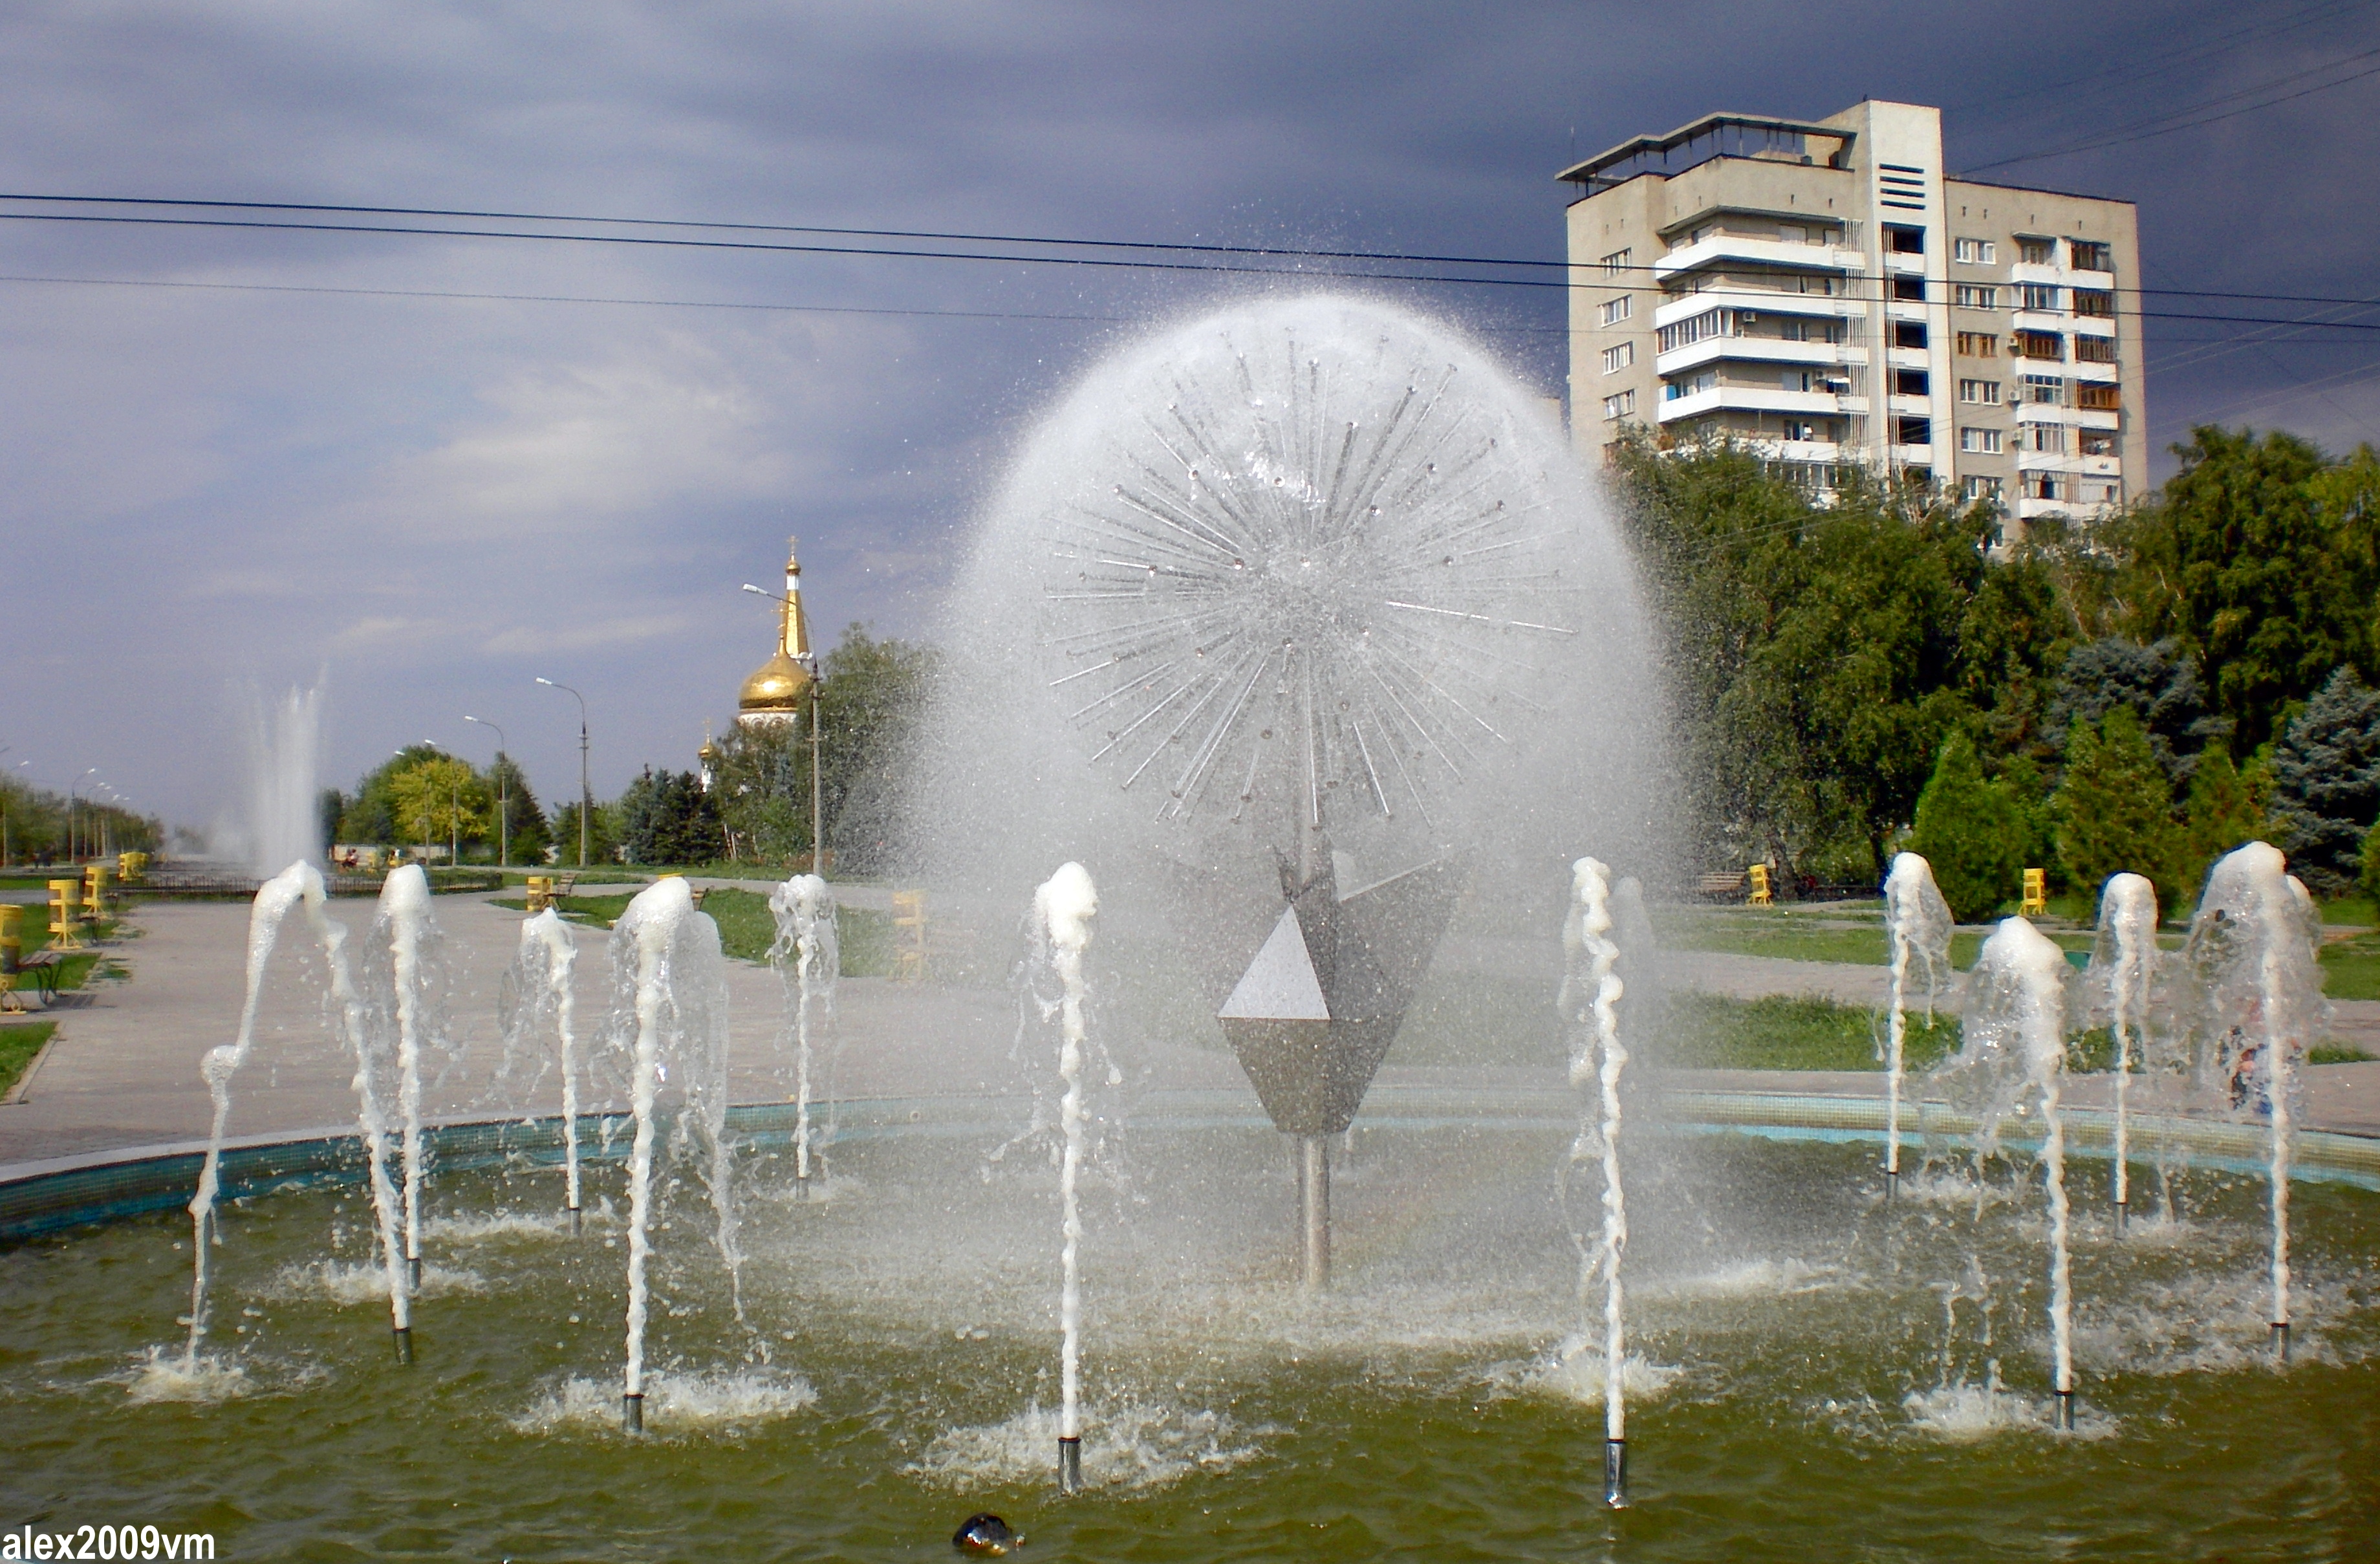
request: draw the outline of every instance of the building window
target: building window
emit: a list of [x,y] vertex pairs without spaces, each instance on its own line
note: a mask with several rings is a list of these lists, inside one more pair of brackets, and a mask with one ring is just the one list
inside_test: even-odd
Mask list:
[[1998,502],[2001,496],[2002,480],[1996,477],[1969,476],[1964,481],[1964,498],[1971,503],[1985,501]]
[[1984,309],[1998,309],[1997,287],[1973,285],[1957,285],[1954,289],[1954,302],[1958,307]]
[[1931,443],[1930,419],[1920,417],[1900,417],[1896,421],[1896,439],[1898,443],[1908,445],[1924,445]]
[[2117,346],[2114,339],[2110,338],[2082,335],[2078,333],[2073,340],[2073,357],[2077,362],[2117,363]]
[[1925,298],[1925,281],[1922,277],[1912,275],[1895,275],[1892,279],[1892,298],[1900,301],[1924,302]]
[[1633,415],[1633,389],[1603,397],[1604,417],[1608,421]]
[[1904,397],[1925,397],[1930,395],[1930,378],[1926,370],[1901,369],[1894,371],[1894,394]]
[[2116,455],[2116,436],[2110,431],[2093,430],[2077,430],[2077,454],[2086,456],[2112,456]]
[[1923,228],[1888,224],[1885,229],[1887,251],[1890,253],[1921,255],[1925,252]]
[[1979,358],[1993,358],[1998,356],[1998,338],[1997,334],[1973,332],[1959,332],[1956,336],[1956,351],[1961,355]]
[[2121,405],[2119,385],[2103,383],[2083,383],[2077,386],[2076,406],[2086,409],[2107,411],[2119,410]]
[[2062,424],[2033,423],[2020,426],[2018,432],[2020,450],[2039,454],[2063,455],[2067,449],[2066,429]]
[[2003,453],[2002,431],[1996,429],[1967,427],[1961,430],[1961,450],[1970,453],[1996,455]]
[[2026,284],[2022,285],[2022,309],[2039,311],[2057,311],[2059,308],[2059,289],[2054,285]]
[[1630,296],[1623,295],[1603,302],[1599,308],[1599,324],[1607,328],[1628,319],[1631,313],[1632,300]]
[[2063,358],[2063,338],[2059,333],[2033,331],[2018,331],[2011,337],[2011,357],[2055,360]]
[[2076,485],[2080,503],[2087,504],[2115,504],[2122,503],[2121,482],[2102,480],[2095,482],[2082,482]]
[[1806,443],[1818,441],[1823,438],[1818,424],[1812,420],[1788,418],[1783,420],[1781,426],[1783,438],[1787,441]]
[[2059,501],[2066,497],[2062,481],[2057,475],[2046,473],[2028,473],[2021,476],[2022,492],[2025,498],[2047,501]]
[[1658,329],[1657,335],[1658,352],[1668,353],[1708,338],[1737,334],[1733,310],[1713,309],[1693,318]]
[[1673,401],[1715,390],[1718,384],[1716,370],[1706,370],[1699,373],[1664,382],[1664,399]]
[[1788,369],[1780,372],[1780,389],[1789,392],[1808,393],[1822,389],[1824,371]]
[[2071,266],[2074,270],[2109,273],[2113,271],[2110,246],[2105,242],[2073,239],[2069,241]]
[[1633,344],[1632,340],[1604,348],[1602,356],[1603,372],[1607,374],[1617,372],[1632,366],[1633,362]]
[[1954,241],[1954,260],[1963,263],[1987,265],[1996,264],[1996,245],[1993,241],[1972,238],[1959,238]]
[[1600,264],[1607,276],[1618,276],[1631,269],[1632,249],[1621,249],[1603,257]]
[[1908,349],[1925,349],[1928,344],[1926,327],[1922,321],[1896,321],[1893,324],[1893,347]]
[[2023,402],[2034,405],[2063,406],[2065,382],[2063,377],[2031,374],[2023,376]]
[[2111,318],[2113,314],[2113,295],[2108,290],[2077,289],[2072,291],[2072,309],[2077,315],[2103,318]]
[[1963,403],[1988,406],[1998,406],[2001,399],[2001,386],[1999,382],[1987,380],[1963,379],[1959,383],[1959,400]]
[[2053,266],[2056,261],[2056,242],[2052,239],[2019,237],[2018,242],[2020,263]]

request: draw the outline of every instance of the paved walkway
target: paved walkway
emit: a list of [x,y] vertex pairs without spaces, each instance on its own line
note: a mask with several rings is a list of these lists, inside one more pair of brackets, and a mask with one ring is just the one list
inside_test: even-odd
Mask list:
[[[109,952],[132,976],[97,984],[54,1012],[60,1029],[16,1102],[0,1106],[0,1167],[113,1149],[203,1141],[212,1114],[199,1069],[206,1051],[233,1038],[242,1000],[247,906],[226,902],[144,905]],[[1009,1057],[1017,1024],[1009,996],[996,988],[846,977],[841,984],[835,1088],[844,1096],[1004,1095],[1027,1089],[1027,1077]],[[353,1122],[352,1067],[322,1024],[319,957],[295,924],[269,972],[253,1056],[235,1083],[231,1133],[237,1135],[341,1127]],[[440,896],[434,905],[452,976],[455,1057],[425,1095],[432,1115],[483,1115],[558,1108],[558,1076],[527,1102],[506,1105],[492,1093],[504,1052],[496,1017],[524,915],[480,896]],[[1858,1005],[1881,1001],[1884,977],[1876,968],[1679,952],[1665,957],[1665,981],[1738,998],[1808,993]],[[731,1083],[737,1100],[782,1099],[791,1095],[790,1061],[781,1036],[786,1004],[775,973],[764,966],[730,961]],[[2380,1134],[2380,1063],[2315,1067],[2309,1073],[2312,1116],[2316,1126]],[[1249,1090],[1226,1051],[1151,1042],[1131,1053],[1135,1080],[1161,1087]],[[1541,976],[1559,970],[1560,950],[1548,940],[1450,940],[1438,957],[1442,967],[1509,976]],[[1678,1073],[1710,1088],[1867,1096],[1883,1090],[1876,1073],[1697,1072]],[[593,1058],[608,1000],[607,935],[580,928],[576,995],[580,1034]],[[2380,1004],[2341,1005],[2340,1034],[2380,1039]],[[1485,1078],[1483,1073],[1402,1069],[1390,1062],[1382,1082]],[[334,902],[334,915],[360,935],[370,915],[370,903]],[[1556,1072],[1531,1072],[1498,1085],[1559,1084]],[[2107,1085],[2083,1078],[2074,1087],[2082,1101]],[[847,900],[866,906],[872,888],[857,887]],[[594,1087],[588,1107],[613,1105]]]

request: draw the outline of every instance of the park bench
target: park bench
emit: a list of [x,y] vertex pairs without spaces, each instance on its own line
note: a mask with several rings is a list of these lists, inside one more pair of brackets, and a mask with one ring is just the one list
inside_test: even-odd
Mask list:
[[579,877],[578,873],[565,873],[554,878],[553,893],[557,899],[568,898],[573,894]]
[[29,979],[42,997],[45,1009],[55,1003],[61,974],[61,958],[55,951],[43,950],[21,958],[17,974],[9,975],[8,987],[12,993]]
[[1697,895],[1707,898],[1731,898],[1742,892],[1746,878],[1742,871],[1706,873],[1700,876],[1696,885]]

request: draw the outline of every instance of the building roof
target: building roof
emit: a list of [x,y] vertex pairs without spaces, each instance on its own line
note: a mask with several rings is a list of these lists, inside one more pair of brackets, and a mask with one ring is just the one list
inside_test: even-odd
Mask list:
[[[1729,132],[1758,132],[1762,141],[1757,150],[1777,153],[1799,152],[1804,137],[1823,137],[1832,143],[1829,157],[1850,143],[1853,133],[1839,126],[1764,115],[1720,112],[1705,115],[1664,135],[1641,135],[1560,172],[1560,181],[1608,188],[1645,173],[1677,173],[1712,156],[1728,155]],[[1687,157],[1676,168],[1670,167],[1670,153],[1687,148]],[[1736,155],[1743,155],[1744,136],[1734,137]],[[1706,151],[1696,143],[1712,143]]]

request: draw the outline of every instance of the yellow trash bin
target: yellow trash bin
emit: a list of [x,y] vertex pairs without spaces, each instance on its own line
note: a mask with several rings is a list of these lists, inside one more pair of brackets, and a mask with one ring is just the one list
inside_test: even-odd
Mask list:
[[47,881],[51,895],[49,930],[52,936],[51,948],[61,950],[78,950],[85,948],[79,936],[80,897],[80,881],[72,878]]

